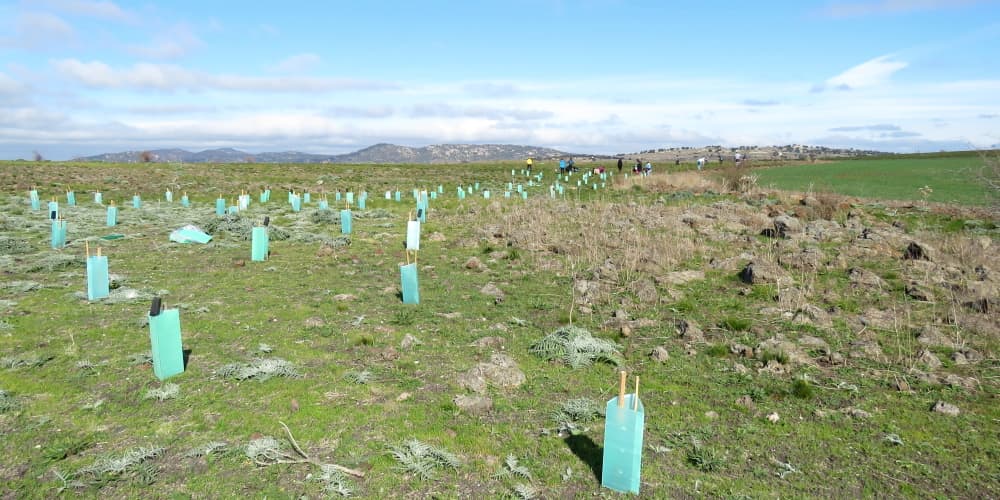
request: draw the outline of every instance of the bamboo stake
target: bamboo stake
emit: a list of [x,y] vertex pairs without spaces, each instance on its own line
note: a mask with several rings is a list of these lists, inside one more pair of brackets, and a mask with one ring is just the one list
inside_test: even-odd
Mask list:
[[638,399],[639,387],[639,376],[635,376],[635,391],[633,401],[633,411],[637,411],[638,409],[639,397]]
[[85,248],[86,256],[89,260],[90,254],[89,245],[89,241],[85,241]]
[[620,377],[618,407],[623,409],[625,406],[625,400],[624,402],[625,395],[627,376],[627,372],[623,370],[619,373]]
[[96,250],[96,255],[97,257],[101,257],[101,253],[102,251],[100,246],[98,246]]

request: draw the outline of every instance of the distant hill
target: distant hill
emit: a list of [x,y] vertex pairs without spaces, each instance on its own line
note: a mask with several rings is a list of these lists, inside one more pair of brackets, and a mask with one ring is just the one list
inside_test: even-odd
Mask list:
[[231,148],[224,148],[192,152],[181,149],[165,149],[142,151],[128,151],[75,158],[76,161],[91,161],[125,163],[151,162],[224,163],[256,162],[263,163],[456,163],[511,160],[521,160],[529,157],[542,159],[573,155],[568,153],[548,148],[514,145],[486,144],[451,144],[433,145],[417,148],[381,143],[351,153],[336,155],[312,154],[294,151],[251,153]]

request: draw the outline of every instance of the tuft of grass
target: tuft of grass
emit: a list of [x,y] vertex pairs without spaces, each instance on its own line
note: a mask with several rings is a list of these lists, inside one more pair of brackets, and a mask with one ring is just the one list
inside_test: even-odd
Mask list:
[[590,398],[578,398],[564,402],[560,408],[553,413],[553,418],[557,423],[572,422],[587,422],[595,420],[604,414],[604,405]]
[[228,446],[228,443],[221,441],[212,441],[186,451],[185,456],[195,458],[208,456],[225,452]]
[[375,341],[373,336],[368,334],[360,334],[353,337],[350,343],[355,346],[369,346],[374,345]]
[[517,477],[529,480],[534,480],[530,472],[527,468],[520,464],[516,456],[512,454],[508,454],[500,468],[493,476],[496,479],[505,479],[513,477]]
[[784,365],[789,364],[789,358],[788,354],[782,351],[778,350],[764,350],[760,356],[761,361],[766,365],[770,361],[775,361]]
[[174,399],[178,397],[180,388],[179,385],[172,383],[168,383],[159,388],[148,389],[143,398],[144,399],[154,399],[161,402],[170,399]]
[[733,332],[740,332],[749,330],[752,326],[752,322],[750,319],[734,317],[726,317],[721,320],[719,324],[720,327]]
[[399,469],[412,474],[423,480],[433,480],[436,476],[438,469],[443,468],[457,469],[461,464],[460,459],[455,455],[445,450],[415,439],[410,439],[400,445],[394,446],[390,449],[390,453],[399,465]]
[[52,356],[33,354],[21,354],[23,355],[18,355],[0,358],[0,367],[9,369],[30,368],[36,368],[42,366],[54,358]]
[[729,353],[729,349],[726,345],[722,344],[713,344],[704,350],[705,354],[711,357],[726,357]]
[[0,388],[0,414],[20,409],[20,404],[18,400],[12,395],[5,391]]
[[687,452],[686,457],[687,462],[703,472],[714,472],[720,470],[724,464],[722,458],[714,450],[703,445],[698,440],[694,440]]
[[284,377],[297,378],[301,376],[293,364],[285,360],[278,358],[264,358],[254,360],[248,363],[236,363],[225,365],[217,370],[216,375],[223,378],[229,378],[237,380],[245,380],[253,378],[259,381],[264,381],[274,377]]
[[365,370],[360,371],[351,371],[344,374],[344,379],[352,383],[362,385],[367,384],[374,380],[374,376],[371,371]]
[[400,309],[395,311],[390,323],[401,326],[405,326],[412,325],[415,319],[415,314],[412,310],[408,309]]
[[802,399],[811,399],[814,397],[815,393],[813,386],[807,379],[801,378],[796,378],[792,383],[791,390],[791,394],[796,397]]
[[71,456],[74,456],[91,447],[93,443],[92,439],[85,437],[72,436],[61,438],[50,444],[43,449],[42,456],[45,462],[49,463],[63,460]]
[[531,346],[530,352],[547,361],[557,360],[564,363],[575,369],[588,366],[597,361],[604,361],[617,366],[621,364],[621,354],[618,347],[614,342],[593,337],[588,330],[574,326],[564,326],[538,341]]

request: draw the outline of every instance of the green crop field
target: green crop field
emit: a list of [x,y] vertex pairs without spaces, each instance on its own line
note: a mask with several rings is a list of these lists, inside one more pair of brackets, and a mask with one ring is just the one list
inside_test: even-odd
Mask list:
[[925,200],[929,202],[971,205],[988,205],[997,196],[984,185],[984,156],[976,154],[954,155],[911,155],[870,159],[841,161],[778,167],[757,170],[760,185],[789,190],[805,191],[809,190],[826,191],[867,198],[893,200]]
[[[552,198],[553,164],[539,164],[540,180],[510,170],[517,165],[134,165],[11,162],[0,164],[0,497],[7,498],[98,497],[121,498],[618,498],[602,485],[606,402],[618,394],[619,369],[629,373],[628,393],[637,378],[645,411],[640,498],[901,497],[988,498],[1000,491],[1000,382],[997,355],[1000,344],[1000,220],[970,220],[959,206],[950,211],[886,207],[876,201],[810,206],[784,193],[728,191],[707,173],[659,173],[648,178],[564,179],[565,194]],[[925,183],[935,189],[930,201],[977,203],[968,184],[943,197],[950,174],[975,165],[970,161],[878,160],[761,171],[785,179],[814,169],[867,174],[878,193],[909,193]],[[147,313],[154,296],[179,312],[185,363],[184,373],[161,381],[153,374]],[[407,222],[416,209],[412,189],[442,190],[431,200],[417,258],[420,304],[402,304],[400,275]],[[87,301],[86,253],[100,248],[110,264],[111,297]],[[336,192],[370,193],[365,209],[352,206],[353,232],[342,235]],[[250,260],[250,228],[269,217],[270,257],[262,263]],[[55,198],[68,225],[66,247],[52,248],[46,203]],[[212,235],[208,244],[170,243],[170,232],[191,223]],[[215,200],[221,195],[230,205],[244,191],[252,197],[250,207],[233,215],[215,216]],[[120,207],[118,226],[106,226],[106,207],[93,202],[96,189]],[[312,195],[297,213],[286,203],[288,190]],[[33,211],[27,192],[37,186],[42,209]],[[889,174],[918,165],[931,176]],[[272,200],[261,204],[258,192],[270,185]],[[67,206],[66,190],[75,191],[77,205]],[[319,209],[324,195],[333,210]]]

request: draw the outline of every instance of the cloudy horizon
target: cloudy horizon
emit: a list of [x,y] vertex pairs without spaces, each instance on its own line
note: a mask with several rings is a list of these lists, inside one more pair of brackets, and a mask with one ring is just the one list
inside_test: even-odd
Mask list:
[[160,4],[82,0],[38,0],[0,4],[0,49],[6,56],[0,67],[0,159],[30,158],[34,151],[55,160],[124,150],[237,148],[251,153],[294,150],[308,153],[341,154],[384,142],[416,147],[446,143],[498,143],[547,147],[576,153],[609,154],[676,146],[797,144],[901,152],[988,148],[1000,144],[1000,72],[994,64],[1000,38],[1000,7],[996,1],[873,0],[850,2],[772,2],[765,6],[717,7],[698,5],[671,8],[656,2],[624,2],[607,0],[485,3],[459,6],[437,2],[421,4],[386,2],[348,7],[289,2],[278,8],[248,7],[238,10],[185,1]]

